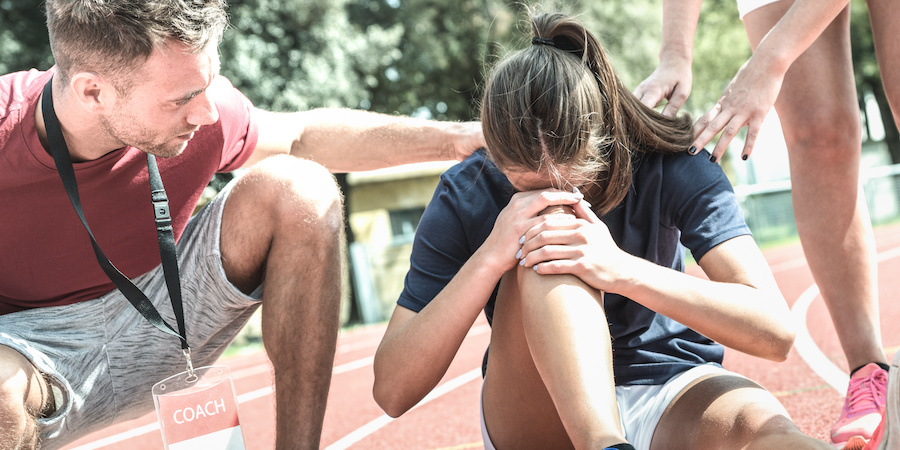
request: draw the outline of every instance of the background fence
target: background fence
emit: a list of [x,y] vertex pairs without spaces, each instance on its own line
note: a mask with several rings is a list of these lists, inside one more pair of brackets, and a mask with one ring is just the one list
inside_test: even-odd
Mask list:
[[[754,238],[760,246],[768,246],[797,236],[791,197],[791,185],[788,180],[770,183],[736,186],[735,191],[742,206],[747,223],[753,232]],[[864,170],[861,174],[861,182],[872,222],[875,226],[892,222],[900,219],[900,164],[896,165],[882,166]]]

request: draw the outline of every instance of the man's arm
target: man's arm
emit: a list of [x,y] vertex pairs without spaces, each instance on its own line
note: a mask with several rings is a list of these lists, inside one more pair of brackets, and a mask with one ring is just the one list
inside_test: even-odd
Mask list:
[[259,136],[256,148],[245,166],[251,165],[269,156],[288,153],[320,163],[332,172],[345,172],[369,170],[417,162],[445,160],[463,160],[478,148],[486,146],[479,122],[445,122],[387,115],[359,110],[341,109],[321,109],[292,113],[275,113],[256,109],[254,113],[259,124]]

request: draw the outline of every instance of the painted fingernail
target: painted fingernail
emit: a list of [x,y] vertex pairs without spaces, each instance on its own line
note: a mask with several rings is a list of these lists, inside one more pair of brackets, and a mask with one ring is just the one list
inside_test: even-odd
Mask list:
[[519,262],[520,267],[521,266],[524,266],[525,264],[524,258],[523,260],[522,258]]
[[525,239],[525,235],[523,235],[519,240],[519,245],[524,244]]
[[743,155],[742,156],[742,160],[746,161],[748,159],[749,155],[745,155],[747,154]]
[[583,199],[584,197],[584,196],[577,187],[573,187],[573,194],[579,199]]
[[697,153],[697,147],[695,146],[691,146],[689,150],[689,154],[693,155]]
[[517,260],[521,259],[522,253],[522,249],[519,249],[515,257]]
[[711,155],[709,159],[711,161],[709,162],[715,163],[716,161],[717,160],[715,155]]

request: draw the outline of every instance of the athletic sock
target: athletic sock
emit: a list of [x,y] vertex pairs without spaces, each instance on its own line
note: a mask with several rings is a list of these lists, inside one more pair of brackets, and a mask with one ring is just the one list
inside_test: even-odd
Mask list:
[[617,444],[606,448],[603,450],[636,450],[633,446],[627,443],[620,443],[622,444]]
[[[890,365],[882,363],[874,363],[877,365],[881,368],[886,371],[890,371]],[[858,367],[850,372],[850,376],[852,377],[854,373],[866,366],[869,364],[865,364],[859,367]]]

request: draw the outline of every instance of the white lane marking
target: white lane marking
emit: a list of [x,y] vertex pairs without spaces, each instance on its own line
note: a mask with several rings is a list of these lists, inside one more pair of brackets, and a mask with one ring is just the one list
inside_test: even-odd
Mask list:
[[[846,393],[849,382],[849,376],[832,362],[821,350],[814,341],[809,333],[807,326],[806,316],[810,305],[819,295],[819,287],[814,283],[802,293],[791,309],[798,328],[794,347],[800,356],[813,371],[841,395]],[[900,246],[877,254],[877,262],[881,263],[893,258],[900,257]]]
[[[70,449],[71,450],[93,450],[118,443],[129,439],[159,430],[158,421],[147,425],[110,436]],[[333,367],[333,375],[341,374],[372,365],[375,357],[366,357]],[[271,365],[267,363],[232,372],[232,378],[235,380],[272,371]],[[263,388],[242,394],[237,397],[239,404],[269,395],[274,392],[271,385]],[[490,325],[483,324],[471,328],[466,337],[483,334],[490,330]],[[452,380],[438,387],[433,393],[456,380]],[[425,397],[420,405],[428,402],[430,395]],[[477,369],[479,376],[481,369]],[[459,386],[452,386],[451,390]],[[385,415],[384,417],[391,418]]]
[[797,327],[797,331],[794,348],[810,368],[833,388],[841,394],[846,393],[849,382],[849,378],[847,374],[833,363],[821,350],[813,340],[806,325],[806,316],[810,305],[819,295],[818,285],[813,284],[799,297],[792,307],[792,312]]
[[[350,433],[341,439],[325,448],[328,450],[343,450],[365,438],[392,422],[394,419],[387,415],[382,415]],[[437,387],[415,406],[409,410],[411,411],[460,387],[471,381],[481,377],[481,368],[479,367],[463,374]]]

